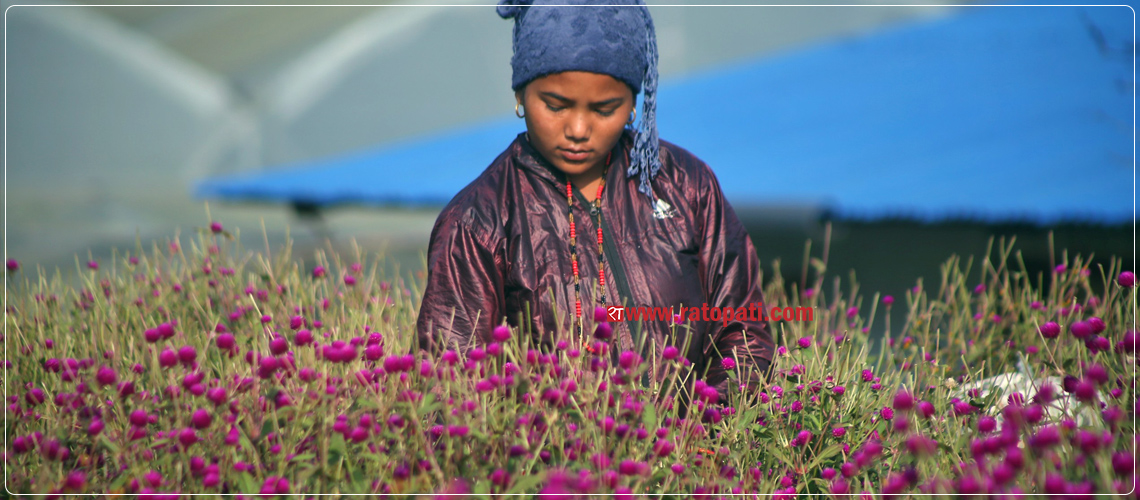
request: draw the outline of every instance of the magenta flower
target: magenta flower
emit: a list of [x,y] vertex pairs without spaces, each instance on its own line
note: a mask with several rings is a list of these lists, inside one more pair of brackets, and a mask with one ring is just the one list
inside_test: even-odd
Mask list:
[[468,426],[461,426],[451,425],[447,427],[447,435],[450,437],[462,437],[466,436],[469,432]]
[[883,304],[889,307],[893,304],[894,300],[893,296],[889,295],[885,295],[882,299]]
[[606,322],[608,319],[608,312],[606,307],[599,306],[594,309],[594,322],[599,323]]
[[312,277],[315,279],[323,278],[326,274],[326,269],[322,266],[319,265],[314,267],[312,271]]
[[297,331],[294,337],[294,343],[299,346],[306,346],[312,344],[314,339],[312,333],[306,329],[301,330]]
[[16,259],[8,259],[6,263],[6,267],[9,272],[15,272],[19,270],[20,265]]
[[813,434],[809,431],[805,429],[800,431],[795,438],[791,441],[791,445],[796,447],[800,447],[805,445],[809,443],[813,438]]
[[1108,382],[1109,376],[1105,368],[1099,364],[1094,364],[1087,367],[1085,374],[1087,377],[1095,382],[1099,385]]
[[365,360],[374,361],[378,360],[383,357],[384,353],[383,347],[378,344],[374,344],[365,348],[364,353]]
[[178,357],[174,350],[166,347],[159,355],[159,362],[160,366],[164,368],[168,368],[176,365],[178,361]]
[[1118,275],[1117,282],[1121,287],[1127,288],[1131,288],[1136,284],[1135,275],[1131,272],[1127,271],[1123,271]]
[[619,474],[629,476],[632,475],[638,475],[643,468],[639,463],[633,460],[626,459],[622,461],[619,465]]
[[198,409],[191,415],[191,424],[198,429],[204,429],[209,427],[212,422],[212,416],[204,409]]
[[96,379],[100,386],[105,386],[115,384],[117,381],[117,375],[114,370],[103,365],[97,372]]
[[654,444],[653,448],[655,454],[659,457],[665,457],[671,454],[675,448],[675,446],[672,442],[667,439],[658,439]]
[[594,332],[594,338],[601,340],[606,340],[611,337],[613,332],[613,328],[609,322],[603,322],[598,324]]
[[1061,442],[1061,435],[1059,429],[1055,426],[1048,426],[1041,429],[1036,433],[1028,438],[1027,443],[1030,447],[1040,450],[1054,446]]
[[[907,411],[913,408],[915,403],[914,398],[909,391],[901,389],[896,392],[892,405],[894,409],[901,411]],[[891,419],[888,415],[883,417],[887,419]]]
[[1096,399],[1096,387],[1093,381],[1087,378],[1084,378],[1078,381],[1073,392],[1077,399],[1083,402],[1090,403]]
[[1092,334],[1097,335],[1103,332],[1106,328],[1104,321],[1098,317],[1090,317],[1087,321],[1092,330]]
[[834,438],[842,438],[846,433],[846,429],[843,427],[835,427],[837,428],[833,428],[831,433]]
[[845,392],[845,387],[843,386],[836,386],[832,388],[832,393],[836,396],[840,396],[844,394]]
[[214,403],[215,405],[219,406],[225,404],[227,401],[227,394],[226,389],[221,387],[216,387],[218,388],[213,388],[206,391],[206,395],[207,399]]
[[305,322],[304,318],[300,316],[294,316],[290,318],[290,329],[297,330],[303,326]]
[[283,338],[279,337],[275,337],[270,341],[269,345],[271,354],[278,356],[284,354],[288,351],[288,342]]
[[472,349],[468,352],[468,358],[473,361],[481,361],[486,358],[486,351],[481,348],[477,347]]
[[1078,321],[1070,324],[1070,333],[1076,338],[1083,339],[1092,335],[1093,333],[1093,327],[1088,321]]
[[678,358],[679,354],[679,350],[674,346],[670,345],[663,348],[662,355],[663,359],[670,361]]
[[359,443],[363,442],[367,440],[369,436],[369,432],[367,428],[359,426],[355,426],[349,433],[348,438],[355,443]]
[[641,362],[640,357],[635,353],[631,351],[623,351],[619,357],[619,365],[624,369],[629,370],[638,366]]
[[215,234],[221,233],[223,231],[223,227],[221,223],[216,221],[212,222],[211,221],[210,228],[211,232]]
[[356,279],[354,276],[350,275],[345,275],[344,278],[344,283],[348,286],[354,286],[356,283]]
[[730,371],[736,368],[736,361],[732,358],[722,358],[721,363],[722,367],[727,371]]
[[95,419],[88,425],[87,432],[89,436],[96,436],[100,434],[103,430],[105,426],[104,422],[100,419]]
[[812,344],[812,339],[809,337],[802,337],[797,340],[797,344],[799,348],[804,349],[810,348]]
[[1044,338],[1048,339],[1052,339],[1058,337],[1060,333],[1060,326],[1055,322],[1050,321],[1044,324],[1039,327],[1039,331]]
[[87,263],[88,268],[92,270],[98,270],[99,266],[98,262],[94,260],[92,260]]
[[67,490],[76,492],[84,490],[86,486],[86,473],[81,470],[76,470],[69,473],[64,482],[64,488]]
[[511,338],[511,333],[510,328],[504,325],[500,325],[495,328],[492,333],[492,338],[497,342],[505,342]]
[[880,416],[885,420],[891,420],[894,416],[894,411],[889,407],[883,407],[879,412]]
[[178,435],[178,440],[183,446],[187,447],[192,445],[198,441],[198,437],[194,429],[188,427],[181,430]]
[[1126,478],[1131,476],[1134,472],[1135,466],[1134,458],[1131,453],[1122,451],[1113,454],[1111,460],[1112,466],[1114,471],[1118,476]]
[[188,365],[194,362],[196,358],[197,354],[196,348],[192,346],[187,345],[180,348],[178,352],[178,357],[180,362],[186,365]]

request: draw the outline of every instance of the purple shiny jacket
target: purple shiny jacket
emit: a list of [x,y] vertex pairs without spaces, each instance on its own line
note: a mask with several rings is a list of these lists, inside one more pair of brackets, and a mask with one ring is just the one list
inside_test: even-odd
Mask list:
[[[549,347],[570,336],[575,303],[570,247],[565,175],[547,162],[522,134],[477,178],[452,199],[439,216],[432,231],[428,253],[428,276],[417,324],[419,348],[430,349],[440,342],[461,350],[491,342],[491,330],[504,322],[517,327],[529,301],[533,340]],[[654,210],[648,198],[637,190],[637,180],[626,176],[633,135],[627,130],[612,153],[601,204],[607,303],[649,307],[710,306],[744,307],[764,303],[759,275],[760,263],[752,241],[723,195],[717,180],[707,165],[686,150],[661,140],[662,169],[652,182],[656,195],[668,205]],[[705,380],[724,397],[731,388],[721,357],[732,357],[740,368],[751,368],[756,376],[747,382],[754,388],[773,360],[774,344],[768,321],[688,321],[688,311],[683,325],[673,325],[671,320],[613,323],[612,355],[643,345],[642,357],[659,356],[665,345],[684,346],[686,335],[692,335],[685,355],[699,375],[708,369]],[[574,218],[579,237],[577,246],[583,315],[591,317],[598,302],[598,254],[596,219],[587,200],[575,189]]]

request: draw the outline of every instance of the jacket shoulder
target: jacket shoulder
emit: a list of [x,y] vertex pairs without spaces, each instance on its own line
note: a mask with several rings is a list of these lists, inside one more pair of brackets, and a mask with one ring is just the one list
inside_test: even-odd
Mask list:
[[659,140],[659,148],[661,153],[663,169],[675,170],[675,175],[678,175],[686,181],[701,184],[707,183],[711,177],[715,180],[715,175],[707,163],[688,150],[676,144],[663,140]]
[[436,233],[451,232],[461,227],[471,233],[485,248],[494,249],[497,238],[502,236],[501,212],[505,209],[499,205],[502,198],[499,194],[509,160],[510,147],[502,153],[475,179],[461,190],[445,205],[437,219],[433,231],[433,240]]

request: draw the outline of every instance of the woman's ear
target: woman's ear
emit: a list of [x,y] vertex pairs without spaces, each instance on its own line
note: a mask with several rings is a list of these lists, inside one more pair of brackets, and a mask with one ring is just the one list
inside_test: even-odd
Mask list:
[[515,90],[515,94],[516,102],[525,105],[524,100],[524,96],[525,86],[524,88],[516,91]]

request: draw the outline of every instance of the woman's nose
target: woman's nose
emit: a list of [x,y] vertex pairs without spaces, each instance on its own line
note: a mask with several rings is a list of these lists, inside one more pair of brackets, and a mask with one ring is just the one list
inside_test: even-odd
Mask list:
[[584,113],[574,113],[568,118],[564,132],[567,138],[573,141],[584,141],[588,140],[590,133],[590,125],[589,120]]

